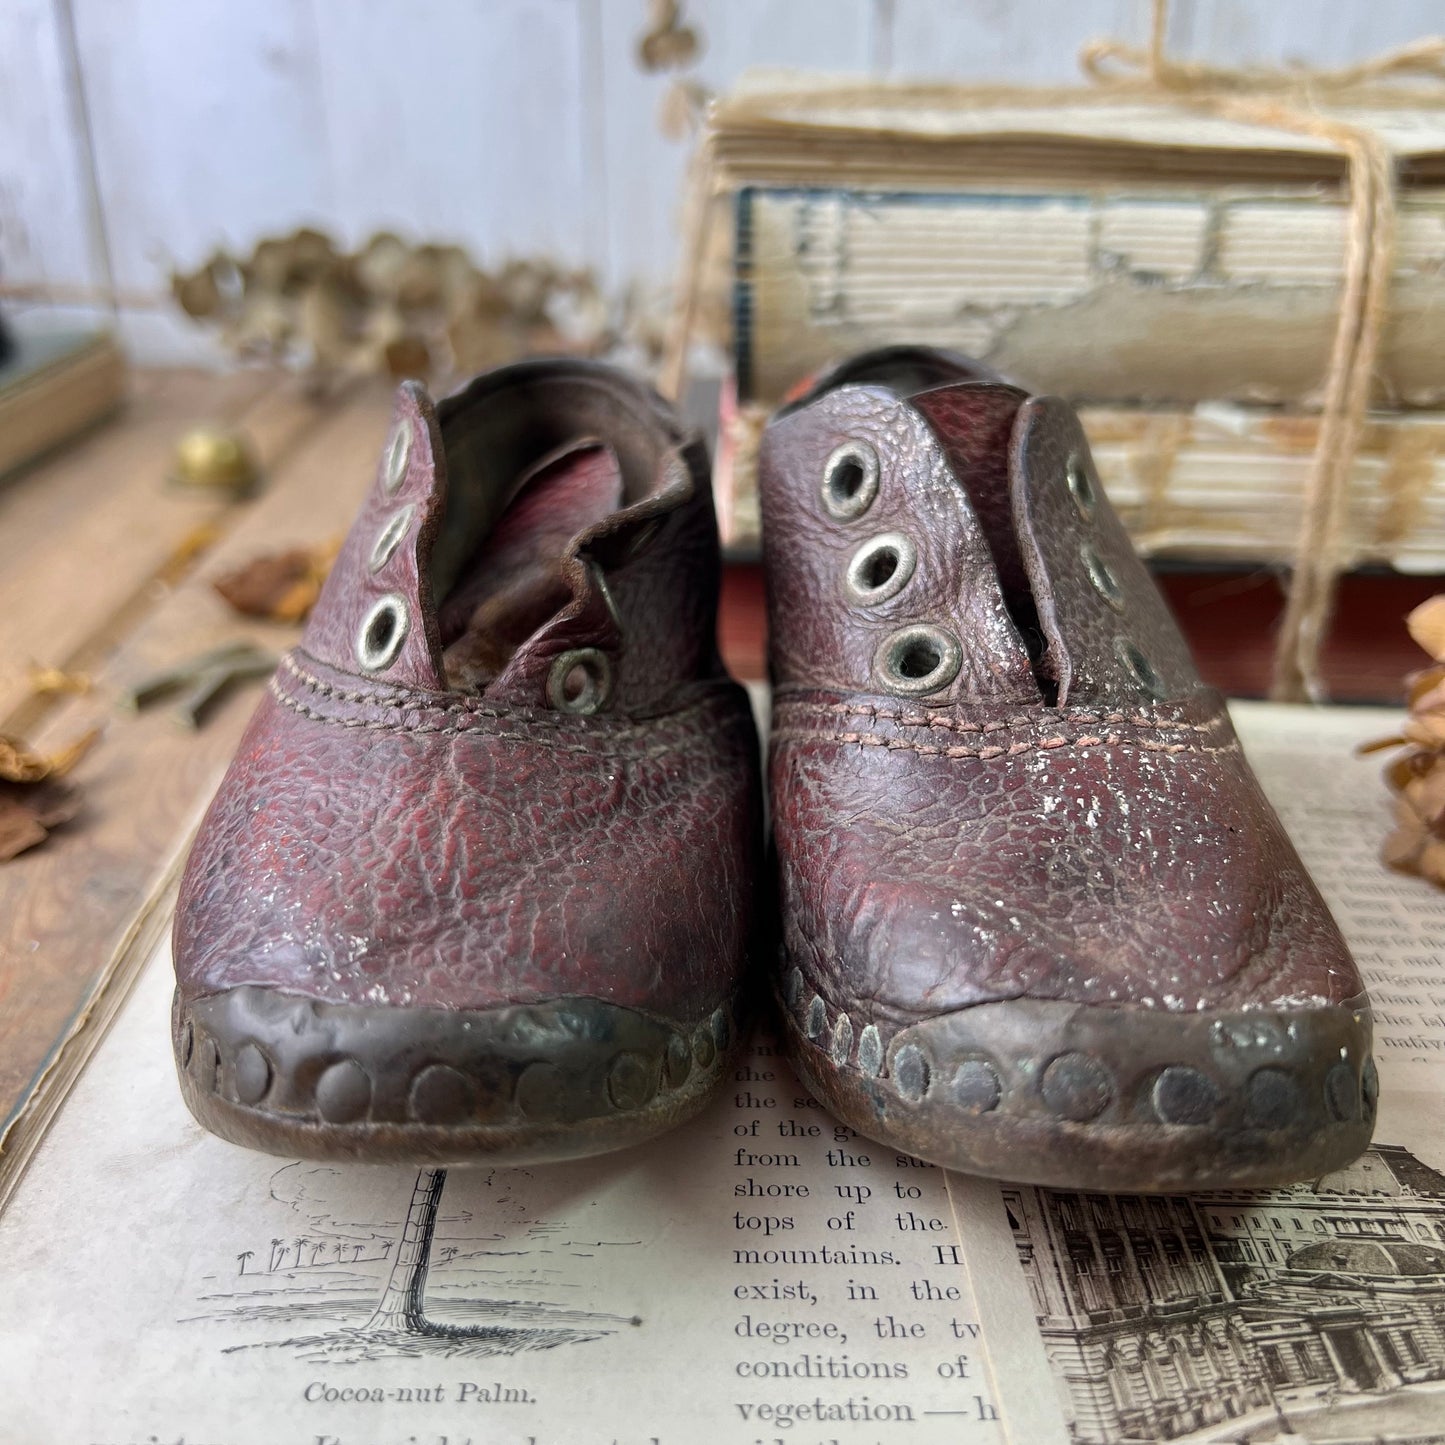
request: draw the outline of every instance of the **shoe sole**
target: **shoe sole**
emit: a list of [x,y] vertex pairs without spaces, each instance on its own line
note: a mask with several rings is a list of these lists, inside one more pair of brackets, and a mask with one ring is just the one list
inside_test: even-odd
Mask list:
[[1315,1178],[1352,1162],[1369,1144],[1377,1107],[1378,1079],[1370,1051],[1372,1027],[1367,1007],[1204,1012],[1186,1015],[1019,999],[978,1005],[902,1029],[885,1041],[875,1025],[861,1026],[807,987],[800,970],[793,969],[782,1005],[797,1071],[819,1101],[858,1133],[948,1169],[1038,1185],[1112,1192],[1169,1193],[1205,1188],[1264,1188]]
[[172,1011],[173,1040],[183,1099],[199,1123],[218,1136],[249,1148],[288,1157],[382,1163],[532,1163],[578,1158],[630,1146],[677,1126],[702,1109],[725,1076],[738,1031],[732,1004],[720,1005],[692,1028],[588,997],[486,1010],[451,1010],[329,1004],[268,988],[244,986],[186,1003],[177,994]]

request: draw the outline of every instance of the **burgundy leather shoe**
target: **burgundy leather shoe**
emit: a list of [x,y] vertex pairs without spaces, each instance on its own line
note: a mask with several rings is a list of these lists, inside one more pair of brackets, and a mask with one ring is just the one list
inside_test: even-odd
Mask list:
[[1365,1148],[1377,1093],[1364,988],[1338,930],[1243,758],[1221,697],[1201,684],[1183,640],[1098,483],[1078,420],[1063,401],[1029,395],[942,355],[909,350],[867,355],[824,380],[771,421],[763,441],[760,474],[774,689],[771,792],[783,914],[782,994],[797,1066],[819,1099],[861,1133],[950,1168],[1058,1186],[1138,1192],[1280,1184],[1338,1168]]
[[298,648],[283,660],[208,813],[188,864],[175,926],[174,1042],[184,1097],[199,1121],[224,1138],[281,1154],[375,1160],[548,1159],[619,1148],[677,1124],[700,1108],[724,1074],[750,938],[760,825],[759,751],[745,693],[725,675],[714,643],[719,561],[704,447],[653,393],[604,365],[557,361],[507,367],[435,406],[418,385],[403,386],[379,471]]

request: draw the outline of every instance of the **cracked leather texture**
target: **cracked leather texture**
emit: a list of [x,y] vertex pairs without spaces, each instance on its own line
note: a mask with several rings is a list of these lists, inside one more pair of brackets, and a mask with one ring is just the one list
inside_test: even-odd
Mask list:
[[[1039,696],[1025,650],[1011,622],[990,559],[987,539],[941,442],[918,411],[897,401],[882,387],[840,389],[768,426],[759,457],[770,628],[770,657],[774,680],[787,684],[870,688],[876,650],[885,637],[904,625],[955,617],[964,660],[948,696],[1026,700]],[[844,589],[845,572],[855,551],[872,538],[894,531],[908,532],[919,553],[914,577],[895,597],[865,609],[849,604]],[[852,441],[864,441],[878,456],[882,479],[877,499],[863,517],[838,522],[822,507],[821,490],[828,458],[839,445]]]
[[[418,386],[402,388],[396,417],[414,429],[406,477],[388,494],[384,466],[350,533],[299,648],[283,660],[204,821],[185,871],[175,930],[176,972],[184,1001],[247,984],[282,988],[323,1002],[478,1009],[582,995],[687,1021],[702,1018],[737,989],[751,937],[761,809],[757,742],[745,693],[723,673],[713,637],[719,562],[703,452],[641,387],[590,363],[536,363],[490,375],[477,385],[519,408],[547,405],[554,376],[597,413],[576,423],[590,433],[612,407],[620,457],[631,475],[628,504],[573,541],[562,564],[573,600],[520,647],[500,676],[478,693],[449,692],[441,681],[439,641],[426,564],[447,502],[441,437],[449,414],[465,422],[466,393],[435,408]],[[614,659],[614,690],[600,712],[585,717],[545,706],[551,659],[569,647],[599,647]],[[378,596],[402,596],[413,616],[395,663],[370,674],[358,666],[353,638]],[[381,569],[370,566],[375,540],[390,519],[410,507],[410,526]]]
[[[1333,1004],[1360,999],[1364,991],[1339,931],[1242,756],[1221,698],[1200,684],[1184,641],[1098,484],[1087,518],[1065,483],[1069,457],[1093,474],[1085,439],[1069,407],[1055,399],[1026,399],[1004,427],[996,401],[1011,388],[969,382],[902,400],[879,387],[841,387],[779,417],[764,440],[760,471],[774,690],[770,780],[786,956],[830,1004],[891,1027],[987,1001],[1023,998],[1178,1012]],[[879,632],[919,620],[957,633],[965,661],[954,684],[924,697],[890,696],[868,671]],[[918,572],[880,609],[851,603],[838,582],[856,542],[881,531],[904,531],[919,548]],[[1047,705],[1004,600],[985,532],[1011,514],[1013,534],[994,549],[1023,562],[1047,647],[1038,671],[1058,683],[1064,705]],[[877,500],[863,517],[839,523],[820,504],[820,480],[831,449],[856,437],[876,447],[883,468]],[[1119,638],[1132,642],[1156,670],[1151,691],[1121,661]],[[1109,569],[1114,603],[1089,579],[1085,546]],[[969,488],[993,489],[976,507]]]

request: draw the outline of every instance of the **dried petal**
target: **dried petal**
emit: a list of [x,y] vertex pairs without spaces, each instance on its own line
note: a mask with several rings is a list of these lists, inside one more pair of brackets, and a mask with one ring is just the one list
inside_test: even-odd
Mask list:
[[0,782],[0,863],[13,858],[44,841],[51,830],[73,817],[78,810],[80,800],[74,789],[64,784],[48,781],[31,785]]
[[49,761],[17,739],[0,734],[0,780],[17,783],[32,783],[42,781],[51,771]]
[[28,674],[29,687],[33,695],[45,697],[67,694],[80,695],[89,692],[93,682],[88,674],[80,672],[68,672],[61,669],[31,664]]
[[1407,702],[1409,706],[1414,707],[1423,703],[1445,684],[1445,664],[1435,664],[1427,668],[1408,674],[1406,678]]
[[1445,744],[1445,714],[1437,712],[1417,712],[1412,713],[1403,726],[1402,733],[1407,741],[1429,750],[1437,749]]
[[1387,749],[1406,745],[1406,739],[1402,736],[1397,735],[1388,737],[1376,739],[1357,745],[1355,751],[1357,756],[1366,756]]
[[1437,884],[1445,883],[1445,843],[1437,839],[1430,839],[1422,848],[1415,862],[1415,867],[1423,877]]
[[697,57],[700,46],[697,31],[681,23],[681,8],[676,0],[650,0],[649,29],[638,39],[637,58],[642,69],[652,72],[683,67],[692,63]]
[[48,757],[49,767],[48,777],[53,779],[62,777],[68,774],[90,750],[98,740],[101,734],[101,729],[97,727],[90,730]]
[[1423,650],[1438,660],[1445,660],[1445,594],[1433,596],[1420,604],[1409,613],[1406,622],[1410,635]]
[[1422,830],[1403,827],[1398,828],[1387,836],[1381,848],[1381,860],[1389,867],[1404,871],[1414,871],[1415,861],[1422,845],[1424,835]]
[[36,784],[50,778],[59,777],[70,771],[99,737],[100,729],[93,729],[53,755],[40,754],[18,739],[0,734],[0,781],[15,784]]

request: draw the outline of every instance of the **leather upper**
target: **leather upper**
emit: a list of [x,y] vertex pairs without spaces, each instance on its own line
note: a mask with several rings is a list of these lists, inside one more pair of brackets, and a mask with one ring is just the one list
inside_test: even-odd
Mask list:
[[[186,871],[174,940],[182,997],[265,983],[327,1002],[473,1009],[583,995],[682,1018],[703,1017],[735,988],[750,938],[759,824],[758,748],[745,693],[725,676],[714,644],[719,558],[703,450],[653,394],[604,366],[562,361],[506,368],[435,407],[417,385],[403,386],[383,461],[298,648],[283,660],[203,824]],[[473,590],[489,607],[488,577],[526,551],[527,533],[565,535],[557,509],[605,489],[609,467],[622,503],[565,542],[558,606],[473,687],[450,682],[447,598],[466,594],[467,557],[488,556]],[[565,690],[570,659],[587,674],[580,701]]]
[[[877,383],[818,389],[771,422],[761,446],[760,477],[774,692],[771,792],[782,896],[785,952],[829,1003],[901,1028],[911,1019],[994,1000],[1027,998],[1184,1012],[1345,1002],[1363,991],[1340,934],[1243,758],[1221,698],[1200,683],[1184,641],[1098,483],[1079,422],[1067,405],[998,382],[963,380],[904,397]],[[876,493],[863,510],[837,492],[838,459],[861,458],[865,474],[876,457]],[[859,568],[882,547],[884,566]],[[908,669],[908,646],[924,650]]]

